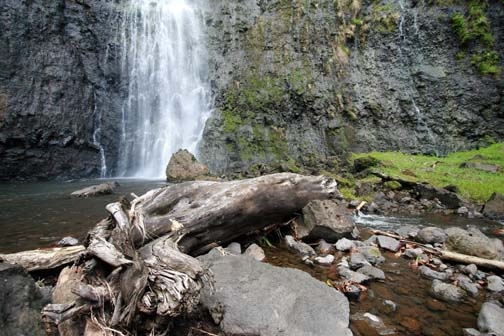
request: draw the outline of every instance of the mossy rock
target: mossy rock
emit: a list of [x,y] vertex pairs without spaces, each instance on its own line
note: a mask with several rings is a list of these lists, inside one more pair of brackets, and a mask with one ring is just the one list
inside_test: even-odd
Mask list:
[[402,188],[402,186],[400,182],[396,181],[386,181],[384,184],[385,188],[389,189],[390,190],[398,190]]
[[370,168],[378,166],[380,164],[380,160],[377,159],[371,156],[363,156],[365,157],[356,158],[354,161],[354,172],[358,173]]

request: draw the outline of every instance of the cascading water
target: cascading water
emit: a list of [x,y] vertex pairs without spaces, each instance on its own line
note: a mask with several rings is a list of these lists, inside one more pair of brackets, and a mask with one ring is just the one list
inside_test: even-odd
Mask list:
[[[415,100],[414,95],[414,90],[415,86],[411,73],[409,76],[409,93],[414,114],[416,119],[417,127],[414,133],[421,132],[426,132],[427,140],[431,144],[422,144],[426,149],[429,145],[432,146],[432,151],[437,157],[439,154],[437,141]],[[406,16],[406,12],[403,0],[399,0],[399,6],[401,10],[401,14],[398,29],[399,27],[399,55],[402,62],[406,68],[409,68],[406,55],[404,55],[403,48],[406,41],[406,36],[404,30],[404,25]],[[418,38],[419,33],[418,18],[418,14],[416,10],[413,13],[413,22],[414,36]],[[420,6],[423,7],[423,1]],[[418,134],[417,136],[414,138],[418,138]]]
[[124,52],[122,64],[122,70],[128,81],[128,95],[122,110],[121,127],[121,140],[117,175],[148,178],[162,177],[171,155],[180,148],[185,148],[194,153],[202,133],[205,121],[210,113],[209,92],[205,80],[207,70],[206,65],[204,45],[200,28],[201,17],[189,0],[130,0],[129,9],[122,35]]

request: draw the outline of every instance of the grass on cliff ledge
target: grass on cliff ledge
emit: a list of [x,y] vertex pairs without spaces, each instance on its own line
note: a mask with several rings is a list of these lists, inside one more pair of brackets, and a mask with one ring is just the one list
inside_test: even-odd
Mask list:
[[[373,169],[402,179],[421,182],[425,181],[437,187],[444,187],[450,185],[457,186],[462,197],[477,203],[485,203],[493,192],[504,193],[504,143],[498,143],[482,149],[453,153],[443,158],[421,155],[414,155],[395,152],[376,152],[361,154],[353,154],[353,159],[369,155],[379,160],[380,164]],[[460,168],[463,162],[475,162],[499,166],[499,172],[493,173],[473,168]]]

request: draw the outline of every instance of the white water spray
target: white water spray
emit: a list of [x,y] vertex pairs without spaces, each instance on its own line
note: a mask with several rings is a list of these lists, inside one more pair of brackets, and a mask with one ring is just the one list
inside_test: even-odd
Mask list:
[[203,130],[204,124],[210,112],[208,88],[204,79],[207,72],[204,45],[200,29],[200,18],[197,11],[188,0],[131,0],[122,38],[125,55],[122,64],[123,74],[129,78],[128,96],[122,110],[120,150],[117,175],[150,178],[162,177],[171,154],[184,147],[194,153]]

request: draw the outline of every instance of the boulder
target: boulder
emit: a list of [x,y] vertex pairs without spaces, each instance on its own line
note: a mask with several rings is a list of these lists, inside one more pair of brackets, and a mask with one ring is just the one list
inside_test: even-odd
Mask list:
[[423,277],[431,279],[446,280],[450,277],[449,276],[447,273],[439,272],[433,270],[426,266],[421,265],[418,269],[419,272]]
[[379,160],[373,157],[369,156],[363,156],[365,157],[356,158],[354,161],[353,170],[356,174],[357,173],[361,172],[370,168],[378,166],[381,162]]
[[442,229],[435,227],[426,227],[418,231],[416,239],[421,242],[427,244],[442,243],[446,240],[447,236],[447,235]]
[[36,285],[34,280],[30,276],[22,267],[5,263],[0,263],[0,334],[5,335],[28,336],[42,336],[46,335],[42,324],[40,312],[45,303],[43,297]]
[[420,183],[415,186],[415,191],[419,194],[420,198],[424,198],[430,200],[434,199],[438,199],[446,208],[451,209],[455,209],[459,208],[464,205],[464,201],[455,193],[443,188],[437,188],[431,185],[427,184]]
[[355,247],[355,242],[346,238],[342,238],[336,242],[335,246],[338,251],[348,251]]
[[359,235],[352,214],[347,207],[340,205],[333,200],[312,200],[303,209],[304,224],[298,228],[298,236],[301,238],[314,239],[312,240],[323,239],[330,243],[334,243],[344,237],[355,238]]
[[382,270],[371,265],[364,265],[364,266],[358,269],[357,272],[365,275],[375,280],[385,280],[385,274]]
[[478,230],[473,228],[466,230],[459,228],[453,227],[445,230],[446,234],[448,235],[445,244],[446,248],[452,251],[460,253],[479,257],[489,259],[493,259],[499,256],[499,252],[495,245],[491,240]]
[[504,280],[500,277],[496,275],[492,275],[487,277],[487,288],[489,291],[496,292],[504,292]]
[[495,333],[497,335],[504,335],[504,318],[503,320],[504,313],[504,309],[496,303],[490,302],[485,302],[482,306],[478,316],[477,324],[480,331],[485,332]]
[[209,168],[205,165],[198,162],[195,156],[185,149],[181,149],[173,154],[167,166],[166,171],[167,181],[174,182],[192,181],[203,177],[209,174]]
[[115,188],[119,186],[119,183],[115,182],[109,182],[96,185],[77,190],[71,193],[71,196],[82,197],[90,197],[104,195],[112,194],[113,193]]
[[208,310],[225,335],[247,335],[268,336],[279,335],[302,336],[331,336],[335,335],[348,336],[352,335],[349,326],[349,303],[344,295],[312,277],[306,273],[295,269],[275,267],[243,256],[232,256],[210,257],[204,256],[199,258],[212,270],[214,281],[214,291],[206,285],[201,292],[201,305]]
[[483,210],[483,215],[489,218],[493,219],[504,220],[504,195],[499,193],[494,192],[489,199],[485,204]]
[[460,168],[471,168],[484,171],[493,173],[497,173],[500,169],[500,167],[496,165],[487,164],[476,162],[463,162],[460,166]]

